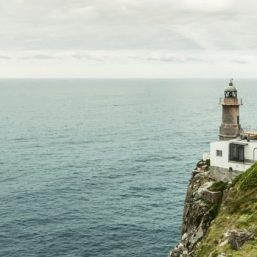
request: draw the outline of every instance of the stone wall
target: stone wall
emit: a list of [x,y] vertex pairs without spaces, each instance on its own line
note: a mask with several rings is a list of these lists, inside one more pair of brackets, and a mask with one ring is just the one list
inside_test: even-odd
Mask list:
[[227,169],[213,166],[211,166],[209,172],[209,176],[215,180],[218,181],[230,182],[236,177],[242,173],[243,173],[242,171],[232,170]]

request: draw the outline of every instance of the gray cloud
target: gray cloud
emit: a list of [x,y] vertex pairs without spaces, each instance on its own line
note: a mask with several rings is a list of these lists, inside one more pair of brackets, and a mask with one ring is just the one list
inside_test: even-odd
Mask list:
[[105,56],[101,56],[92,54],[78,53],[74,53],[76,54],[72,54],[71,57],[75,59],[82,60],[87,60],[102,61],[107,57]]
[[0,55],[0,59],[6,60],[10,60],[12,58],[10,56],[6,55]]
[[[127,70],[135,68],[134,63],[138,63],[138,70],[145,69],[148,64],[153,70],[163,69],[164,64],[170,71],[170,65],[180,65],[186,65],[187,69],[193,70],[197,67],[206,69],[205,64],[211,65],[209,69],[211,75],[216,62],[221,68],[228,63],[246,67],[254,62],[256,58],[249,58],[257,55],[257,15],[257,2],[253,0],[238,1],[234,0],[217,0],[213,1],[195,0],[103,0],[0,0],[0,22],[5,25],[0,27],[1,62],[17,60],[17,68],[22,66],[19,62],[26,61],[28,71],[31,60],[31,65],[51,63],[54,68],[62,69],[61,63],[55,64],[61,59],[68,72],[72,70],[69,66],[72,61],[75,74],[80,67],[82,72],[86,63],[97,63],[92,69],[98,72],[107,68],[98,66],[102,63],[118,66],[113,69],[118,71],[121,66],[127,65]],[[128,65],[133,62],[133,67]]]
[[124,0],[75,0],[71,1],[63,0],[25,0],[9,0],[8,2],[1,0],[0,7],[0,19],[5,25],[0,28],[0,36],[2,48],[25,49],[131,49],[157,49],[190,50],[221,49],[221,50],[254,49],[257,42],[256,25],[257,19],[253,10],[256,5],[255,1],[247,0],[241,5],[236,1],[228,0],[213,2],[198,0],[183,0],[179,3],[175,1],[132,0],[128,1]]
[[146,58],[146,60],[151,61],[157,61],[171,63],[179,63],[196,62],[202,62],[207,61],[201,58],[195,57],[179,56],[181,57],[175,56],[164,56],[166,57],[161,56],[159,57],[150,57]]
[[22,56],[21,59],[26,59],[31,60],[31,59],[46,60],[58,59],[61,57],[52,56],[54,55],[42,54],[36,54],[34,55],[26,56]]
[[230,61],[236,63],[241,64],[249,64],[249,61],[241,59],[233,59]]

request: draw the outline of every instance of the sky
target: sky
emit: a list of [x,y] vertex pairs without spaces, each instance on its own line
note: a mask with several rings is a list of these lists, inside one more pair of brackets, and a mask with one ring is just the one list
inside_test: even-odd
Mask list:
[[257,77],[257,1],[251,0],[140,0],[0,0],[0,78],[7,78],[31,77],[48,78],[68,77],[73,78],[192,78],[253,78]]

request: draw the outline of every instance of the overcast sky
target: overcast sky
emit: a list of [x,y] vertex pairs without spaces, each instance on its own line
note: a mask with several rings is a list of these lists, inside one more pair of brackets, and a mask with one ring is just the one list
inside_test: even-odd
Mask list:
[[140,0],[0,0],[0,77],[94,77],[99,78],[112,77],[257,77],[257,1],[251,0]]

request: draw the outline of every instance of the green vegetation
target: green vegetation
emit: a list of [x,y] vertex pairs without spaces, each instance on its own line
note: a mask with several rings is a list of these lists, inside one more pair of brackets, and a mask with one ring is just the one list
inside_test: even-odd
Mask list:
[[252,188],[256,188],[257,186],[257,171],[256,173],[257,167],[257,163],[253,165],[246,173],[242,174],[240,188],[242,190],[247,190]]
[[211,191],[213,192],[224,191],[227,187],[228,183],[221,181],[215,183],[209,188],[207,189]]
[[224,199],[220,207],[214,207],[218,212],[217,216],[213,221],[206,235],[198,245],[194,256],[199,257],[216,257],[221,253],[225,253],[227,257],[229,256],[234,257],[257,257],[257,238],[245,243],[240,250],[236,251],[231,249],[231,248],[227,241],[228,232],[232,230],[243,230],[245,229],[252,232],[257,236],[257,164],[254,164],[251,168],[234,180],[232,184],[228,187],[226,183],[220,182],[215,183],[208,189],[212,191],[219,191],[227,189]]

